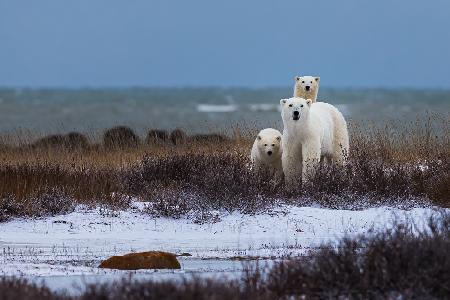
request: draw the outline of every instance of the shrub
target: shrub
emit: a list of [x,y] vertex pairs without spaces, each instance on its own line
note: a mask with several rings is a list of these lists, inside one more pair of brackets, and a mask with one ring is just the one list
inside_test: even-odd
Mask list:
[[87,137],[80,133],[76,132],[71,132],[65,135],[50,135],[39,139],[30,146],[33,148],[39,150],[52,150],[50,149],[59,150],[65,150],[69,151],[84,150],[88,149],[90,145]]
[[131,128],[123,126],[119,126],[107,130],[104,134],[103,138],[103,142],[104,146],[108,149],[124,149],[136,147],[140,144],[139,138],[134,132]]
[[186,142],[187,136],[185,132],[183,130],[179,129],[174,129],[170,134],[170,139],[173,144],[176,145],[184,144]]
[[[259,207],[265,207],[265,201],[269,201],[279,195],[279,190],[269,179],[255,175],[247,166],[247,158],[237,153],[197,153],[195,154],[176,154],[161,158],[146,156],[140,166],[131,171],[128,179],[130,190],[144,198],[156,203],[153,209],[161,208],[161,215],[165,215],[166,205],[171,203],[178,207],[187,207],[201,209],[226,209],[230,211],[237,209],[244,211],[254,211]],[[152,191],[162,191],[162,193],[156,193]]]
[[196,279],[192,280],[187,280],[179,283],[175,282],[140,282],[125,280],[114,285],[105,284],[101,285],[90,285],[88,289],[81,298],[81,300],[102,299],[114,300],[125,299],[145,300],[174,299],[197,300],[208,299],[223,300],[254,299],[256,300],[273,299],[262,295],[247,295],[240,290],[238,283],[234,282],[220,282],[216,280],[211,280]]
[[159,145],[167,143],[167,142],[169,139],[169,134],[168,132],[164,130],[159,130],[155,129],[153,130],[149,130],[146,139],[146,144],[151,145]]
[[65,142],[66,148],[67,148],[71,150],[84,150],[89,148],[89,142],[86,136],[80,133],[76,132],[71,132],[66,135],[65,136]]
[[37,140],[33,145],[32,143],[32,147],[45,149],[46,148],[63,148],[65,144],[65,139],[63,135],[52,135],[46,136]]
[[430,219],[429,229],[415,234],[413,226],[396,225],[393,229],[376,234],[342,239],[336,247],[328,245],[309,257],[290,260],[277,264],[268,275],[266,288],[279,297],[294,295],[306,295],[319,298],[375,298],[379,299],[394,298],[428,298],[439,299],[446,298],[450,292],[450,260],[447,255],[450,251],[450,214],[443,214],[440,219]]
[[0,298],[3,300],[14,300],[18,299],[25,300],[38,300],[67,299],[63,296],[59,296],[52,293],[48,288],[44,287],[39,287],[36,285],[28,282],[27,280],[23,279],[4,277],[0,278]]

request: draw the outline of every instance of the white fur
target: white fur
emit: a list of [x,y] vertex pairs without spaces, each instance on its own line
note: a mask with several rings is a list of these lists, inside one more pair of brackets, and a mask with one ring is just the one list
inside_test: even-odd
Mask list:
[[[349,139],[346,121],[340,112],[333,106],[329,104],[321,102],[312,103],[310,99],[306,100],[302,98],[281,99],[281,111],[284,127],[282,139],[282,145],[283,149],[282,158],[282,166],[287,186],[294,186],[299,183],[300,177],[304,182],[322,158],[327,162],[331,161],[338,164],[343,164],[349,149]],[[299,111],[298,120],[294,120],[294,112]]]
[[[297,97],[307,99],[311,99],[313,104],[317,101],[317,97],[319,89],[320,77],[312,76],[295,76],[294,93],[293,97]],[[307,90],[307,87],[309,87],[309,90]]]
[[[274,175],[276,179],[282,178],[283,175],[281,159],[282,153],[282,147],[281,140],[282,134],[278,130],[271,128],[267,128],[260,131],[254,142],[251,152],[251,160],[254,167],[257,172],[266,172],[271,175]],[[270,150],[271,155],[267,154]]]

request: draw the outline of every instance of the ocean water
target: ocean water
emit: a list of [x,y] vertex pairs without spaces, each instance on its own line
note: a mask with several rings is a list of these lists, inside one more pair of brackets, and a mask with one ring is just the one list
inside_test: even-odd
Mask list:
[[[118,125],[130,126],[140,134],[144,134],[149,128],[173,129],[181,128],[190,133],[217,131],[229,132],[234,127],[255,129],[269,127],[282,128],[278,100],[292,96],[292,87],[251,89],[247,88],[140,88],[118,89],[12,89],[4,88],[0,89],[0,134],[24,131],[34,134],[62,133],[74,130],[91,134],[100,134],[106,128]],[[365,124],[387,120],[397,120],[403,122],[413,122],[419,116],[438,113],[445,116],[450,114],[450,91],[442,90],[424,90],[344,89],[334,90],[320,89],[318,100],[335,104],[350,122],[359,122]]]

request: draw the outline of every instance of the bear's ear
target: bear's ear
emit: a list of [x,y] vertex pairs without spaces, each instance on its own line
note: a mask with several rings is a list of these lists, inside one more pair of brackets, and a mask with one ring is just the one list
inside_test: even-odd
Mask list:
[[312,100],[311,99],[307,99],[306,102],[308,106],[311,106],[312,102]]
[[261,136],[258,135],[257,138],[259,140],[263,139],[261,137]]
[[315,77],[315,81],[318,82],[320,81],[320,77]]
[[294,77],[295,81],[299,81],[301,77],[300,76],[296,76]]
[[281,140],[281,136],[277,136],[276,139],[278,141],[280,141]]
[[283,106],[285,103],[286,105],[287,99],[281,99],[280,101],[280,105]]

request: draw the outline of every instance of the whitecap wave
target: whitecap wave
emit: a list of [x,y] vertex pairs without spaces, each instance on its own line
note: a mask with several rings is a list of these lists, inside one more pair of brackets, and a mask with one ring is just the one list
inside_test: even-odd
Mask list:
[[253,112],[262,111],[277,111],[279,107],[279,105],[270,103],[257,103],[255,104],[250,104],[249,107],[250,111],[255,111]]
[[214,105],[216,104],[198,104],[197,107],[197,111],[199,112],[212,113],[210,112],[217,113],[222,113],[233,112],[238,110],[238,105],[232,104]]

